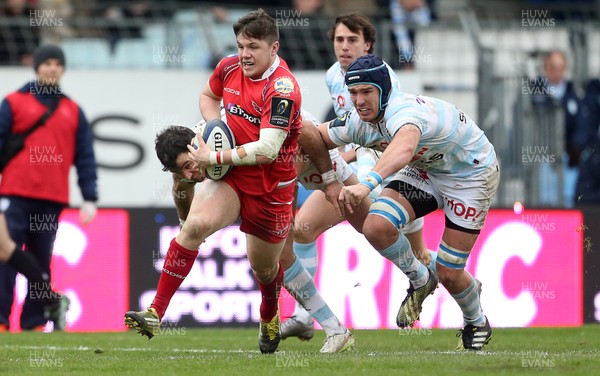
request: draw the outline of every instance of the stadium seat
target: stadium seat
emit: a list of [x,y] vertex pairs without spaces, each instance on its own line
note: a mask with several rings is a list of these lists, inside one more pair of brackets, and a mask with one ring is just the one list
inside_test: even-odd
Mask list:
[[476,75],[469,73],[476,72],[477,62],[477,56],[472,42],[462,30],[449,30],[445,28],[432,27],[420,29],[416,34],[415,45],[415,65],[418,72],[423,75],[424,84],[431,87],[459,88],[476,87]]
[[70,38],[63,40],[62,44],[66,57],[69,69],[94,68],[108,68],[111,64],[111,56],[109,44],[107,40],[100,38]]
[[181,67],[189,69],[203,69],[208,68],[212,59],[212,55],[211,50],[201,26],[202,18],[199,11],[195,10],[185,10],[183,11],[178,11],[174,16],[176,27],[179,31],[179,44],[182,50],[182,58]]
[[147,40],[156,45],[168,43],[168,39],[167,26],[165,23],[155,23],[149,24],[144,26],[142,33],[143,37]]
[[120,69],[125,68],[133,69],[134,68],[143,68],[148,69],[157,68],[161,68],[165,66],[165,56],[177,56],[179,52],[168,50],[171,47],[163,44],[153,44],[151,41],[143,39],[122,39],[117,42],[114,55],[112,61],[112,67]]

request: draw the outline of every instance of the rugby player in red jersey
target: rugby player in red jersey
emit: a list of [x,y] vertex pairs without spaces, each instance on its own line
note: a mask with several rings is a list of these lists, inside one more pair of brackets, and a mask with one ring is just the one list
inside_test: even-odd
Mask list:
[[[190,156],[201,170],[211,165],[228,164],[236,166],[219,181],[205,181],[197,190],[180,233],[170,244],[154,300],[147,311],[125,313],[125,321],[127,325],[150,337],[157,331],[171,298],[189,272],[198,253],[197,249],[207,236],[241,218],[240,230],[246,233],[248,258],[261,292],[259,348],[264,353],[276,352],[280,339],[278,302],[279,290],[283,283],[283,270],[278,261],[291,226],[296,170],[294,165],[302,119],[300,114],[301,100],[300,88],[285,62],[277,54],[279,47],[277,24],[271,16],[260,8],[239,19],[233,28],[237,39],[238,55],[224,58],[217,66],[200,96],[200,109],[204,120],[220,119],[220,102],[223,101],[228,125],[235,137],[237,148],[214,153],[198,136],[198,149],[189,146]],[[338,183],[332,170],[329,155],[325,152],[320,160],[332,172],[324,177]],[[327,194],[335,203],[341,184],[329,184],[337,187]]]

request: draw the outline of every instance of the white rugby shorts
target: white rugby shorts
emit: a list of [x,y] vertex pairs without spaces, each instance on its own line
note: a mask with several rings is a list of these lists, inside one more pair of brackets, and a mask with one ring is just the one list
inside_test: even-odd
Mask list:
[[412,185],[432,195],[436,200],[439,208],[443,208],[445,214],[453,223],[466,229],[479,230],[483,227],[486,217],[499,184],[499,167],[496,160],[492,165],[478,174],[467,178],[459,178],[441,174],[432,174],[426,171],[410,166],[406,166],[395,175],[393,180],[398,180]]

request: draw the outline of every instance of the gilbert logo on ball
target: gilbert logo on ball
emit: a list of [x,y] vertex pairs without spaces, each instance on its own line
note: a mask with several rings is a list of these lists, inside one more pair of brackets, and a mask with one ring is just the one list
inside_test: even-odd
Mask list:
[[[230,129],[226,123],[219,119],[214,119],[207,122],[203,129],[202,136],[204,142],[208,145],[210,149],[216,152],[233,149],[235,146],[235,139]],[[225,176],[230,171],[233,166],[231,165],[217,165],[206,168],[206,175],[209,179],[218,180]]]

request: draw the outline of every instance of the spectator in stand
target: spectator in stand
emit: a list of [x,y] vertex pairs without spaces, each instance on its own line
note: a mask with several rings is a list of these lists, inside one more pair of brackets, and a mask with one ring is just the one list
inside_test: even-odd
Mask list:
[[416,60],[414,43],[415,37],[415,27],[422,26],[427,26],[431,23],[432,14],[428,0],[390,0],[389,4],[389,8],[392,21],[394,37],[399,56],[399,69],[414,69]]
[[38,14],[43,26],[40,29],[41,44],[60,44],[64,38],[68,38],[76,36],[74,30],[70,27],[69,23],[73,16],[74,8],[70,0],[39,0],[38,6],[39,10]]
[[567,58],[564,52],[557,50],[553,50],[544,55],[542,75],[533,80],[529,80],[530,87],[528,91],[531,95],[531,100],[536,120],[535,133],[530,140],[524,141],[526,146],[547,146],[553,141],[562,142],[552,134],[544,136],[544,132],[550,132],[556,121],[562,120],[551,117],[560,109],[564,112],[564,143],[561,147],[551,148],[545,153],[554,156],[556,160],[552,167],[545,163],[539,165],[541,204],[554,206],[561,201],[556,190],[548,187],[557,187],[557,172],[561,167],[564,171],[563,178],[563,196],[562,200],[567,207],[572,207],[577,177],[577,168],[579,161],[579,155],[585,146],[576,140],[587,120],[586,112],[582,110],[583,100],[578,96],[575,86],[566,78],[567,64]]
[[113,51],[120,38],[142,38],[142,22],[150,20],[154,17],[155,13],[151,0],[136,0],[124,6],[111,6],[106,9],[104,15],[107,20],[114,24],[107,28],[107,35],[110,44]]
[[38,44],[39,37],[38,36],[39,28],[35,27],[31,27],[30,23],[32,18],[32,14],[36,9],[29,5],[26,0],[8,0],[0,5],[0,19],[4,20],[0,27],[0,65],[20,65],[27,66],[32,64],[32,52]]
[[600,124],[600,79],[593,79],[588,82],[585,89],[585,94],[581,104],[581,108],[578,114],[576,127],[572,131],[567,139],[569,143],[567,146],[567,151],[569,155],[569,166],[578,166],[580,162],[580,155],[584,149],[595,143],[597,138]]
[[582,112],[586,121],[582,122],[573,136],[574,145],[578,147],[584,147],[581,149],[574,149],[573,151],[577,158],[579,173],[576,187],[575,198],[576,204],[600,204],[600,136],[599,132],[600,120],[600,79],[593,79],[586,86]]
[[277,21],[280,31],[281,47],[280,54],[288,63],[291,70],[304,70],[325,69],[330,58],[329,51],[329,43],[321,31],[323,29],[318,25],[328,25],[329,21],[323,16],[323,7],[325,2],[322,0],[293,0],[287,5],[282,2],[280,6],[276,8],[273,15]]

